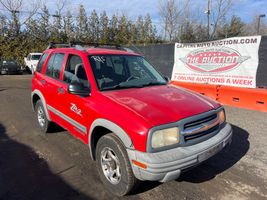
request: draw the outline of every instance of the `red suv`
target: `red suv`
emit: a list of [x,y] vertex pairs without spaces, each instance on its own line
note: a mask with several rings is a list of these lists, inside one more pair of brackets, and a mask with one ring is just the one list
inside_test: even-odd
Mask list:
[[92,159],[96,160],[100,178],[108,190],[117,195],[125,195],[133,189],[139,180],[147,180],[164,182],[177,179],[183,171],[196,165],[214,155],[231,142],[232,134],[232,128],[225,120],[225,113],[223,107],[218,103],[201,95],[173,85],[150,65],[143,56],[125,50],[119,46],[111,47],[95,45],[87,48],[72,44],[57,48],[55,44],[51,44],[49,48],[45,50],[39,62],[32,81],[32,105],[36,115],[38,123],[43,132],[48,132],[53,122],[61,126],[88,145]]

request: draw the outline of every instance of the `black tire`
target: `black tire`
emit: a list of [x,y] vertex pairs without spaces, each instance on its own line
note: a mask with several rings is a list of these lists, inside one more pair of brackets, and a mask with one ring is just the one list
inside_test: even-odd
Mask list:
[[[38,100],[36,103],[35,108],[36,118],[37,124],[40,129],[43,133],[48,133],[51,128],[52,124],[47,118],[44,108],[43,104],[41,100]],[[40,123],[39,117],[37,116],[41,114],[37,112],[40,112],[40,110],[43,114],[43,123]]]
[[[134,190],[137,186],[139,182],[134,175],[130,164],[126,150],[122,142],[112,133],[105,135],[99,139],[96,149],[96,155],[97,167],[99,174],[101,180],[105,187],[112,193],[118,196],[123,196],[129,193]],[[120,171],[120,180],[115,184],[110,181],[106,176],[103,169],[102,168],[102,154],[101,153],[105,152],[105,149],[109,149],[113,151],[116,157],[118,158]]]

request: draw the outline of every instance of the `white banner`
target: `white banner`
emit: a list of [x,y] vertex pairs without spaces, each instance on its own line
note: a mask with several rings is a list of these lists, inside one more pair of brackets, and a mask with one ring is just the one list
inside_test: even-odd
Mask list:
[[251,37],[238,37],[202,43],[175,43],[175,62],[172,75],[172,80],[176,81],[222,85],[241,87],[254,88],[256,87],[256,75],[259,62],[258,53],[261,40],[261,36],[255,36]]

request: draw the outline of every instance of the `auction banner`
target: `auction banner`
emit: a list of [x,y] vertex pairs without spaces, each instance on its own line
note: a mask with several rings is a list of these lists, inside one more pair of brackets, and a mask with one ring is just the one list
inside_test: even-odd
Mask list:
[[261,36],[254,36],[252,37],[241,37],[229,38],[221,40],[199,43],[175,43],[175,61],[171,80],[176,81],[212,84],[251,88],[256,88],[256,75],[259,62],[259,58],[258,53],[261,40]]

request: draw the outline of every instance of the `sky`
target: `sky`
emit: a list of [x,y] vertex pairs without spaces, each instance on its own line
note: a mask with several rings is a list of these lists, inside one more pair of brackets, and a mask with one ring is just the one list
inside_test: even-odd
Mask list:
[[[152,18],[153,22],[156,26],[160,26],[162,24],[160,19],[159,12],[159,1],[166,1],[164,0],[67,0],[67,5],[65,6],[65,10],[67,9],[71,11],[76,16],[78,12],[78,8],[80,4],[84,5],[88,14],[94,9],[99,13],[105,10],[109,16],[116,13],[121,14],[125,14],[133,21],[137,19],[138,15],[146,15],[148,12]],[[233,0],[233,5],[228,15],[228,19],[233,15],[237,15],[244,21],[249,23],[253,20],[256,15],[262,14],[266,14],[266,16],[263,20],[267,23],[267,0]],[[206,20],[206,16],[204,12],[207,8],[207,0],[191,0],[191,10],[193,11],[196,20],[201,19],[205,22]],[[57,6],[56,2],[65,1],[63,0],[39,0],[45,2],[51,14],[55,12]],[[179,6],[183,0],[177,0]],[[0,12],[4,13],[3,12],[0,4]],[[215,4],[216,0],[212,0],[213,4]],[[28,0],[23,0],[26,2]]]
[[[249,22],[252,21],[254,16],[261,14],[266,14],[266,18],[267,16],[267,0],[237,0],[233,7],[233,14],[237,15],[242,18],[245,22]],[[265,22],[267,21],[265,17]]]
[[[65,8],[70,8],[74,13],[78,11],[78,7],[80,4],[84,5],[88,13],[94,9],[99,12],[104,10],[110,15],[117,13],[123,13],[134,20],[139,15],[144,15],[149,12],[154,22],[156,23],[160,21],[158,10],[159,4],[159,0],[78,0],[72,1],[74,0],[68,0],[68,4]],[[267,0],[233,0],[233,5],[231,10],[228,16],[236,15],[242,18],[243,21],[247,22],[251,22],[255,15],[262,14],[267,14]],[[207,4],[207,0],[191,0],[192,4],[192,10],[199,10],[196,12],[200,12],[198,15],[201,17],[205,17],[204,11],[206,10]],[[55,9],[55,0],[46,0],[45,2],[51,10]],[[266,21],[267,15],[266,17],[264,20]],[[181,2],[181,0],[176,1]]]

